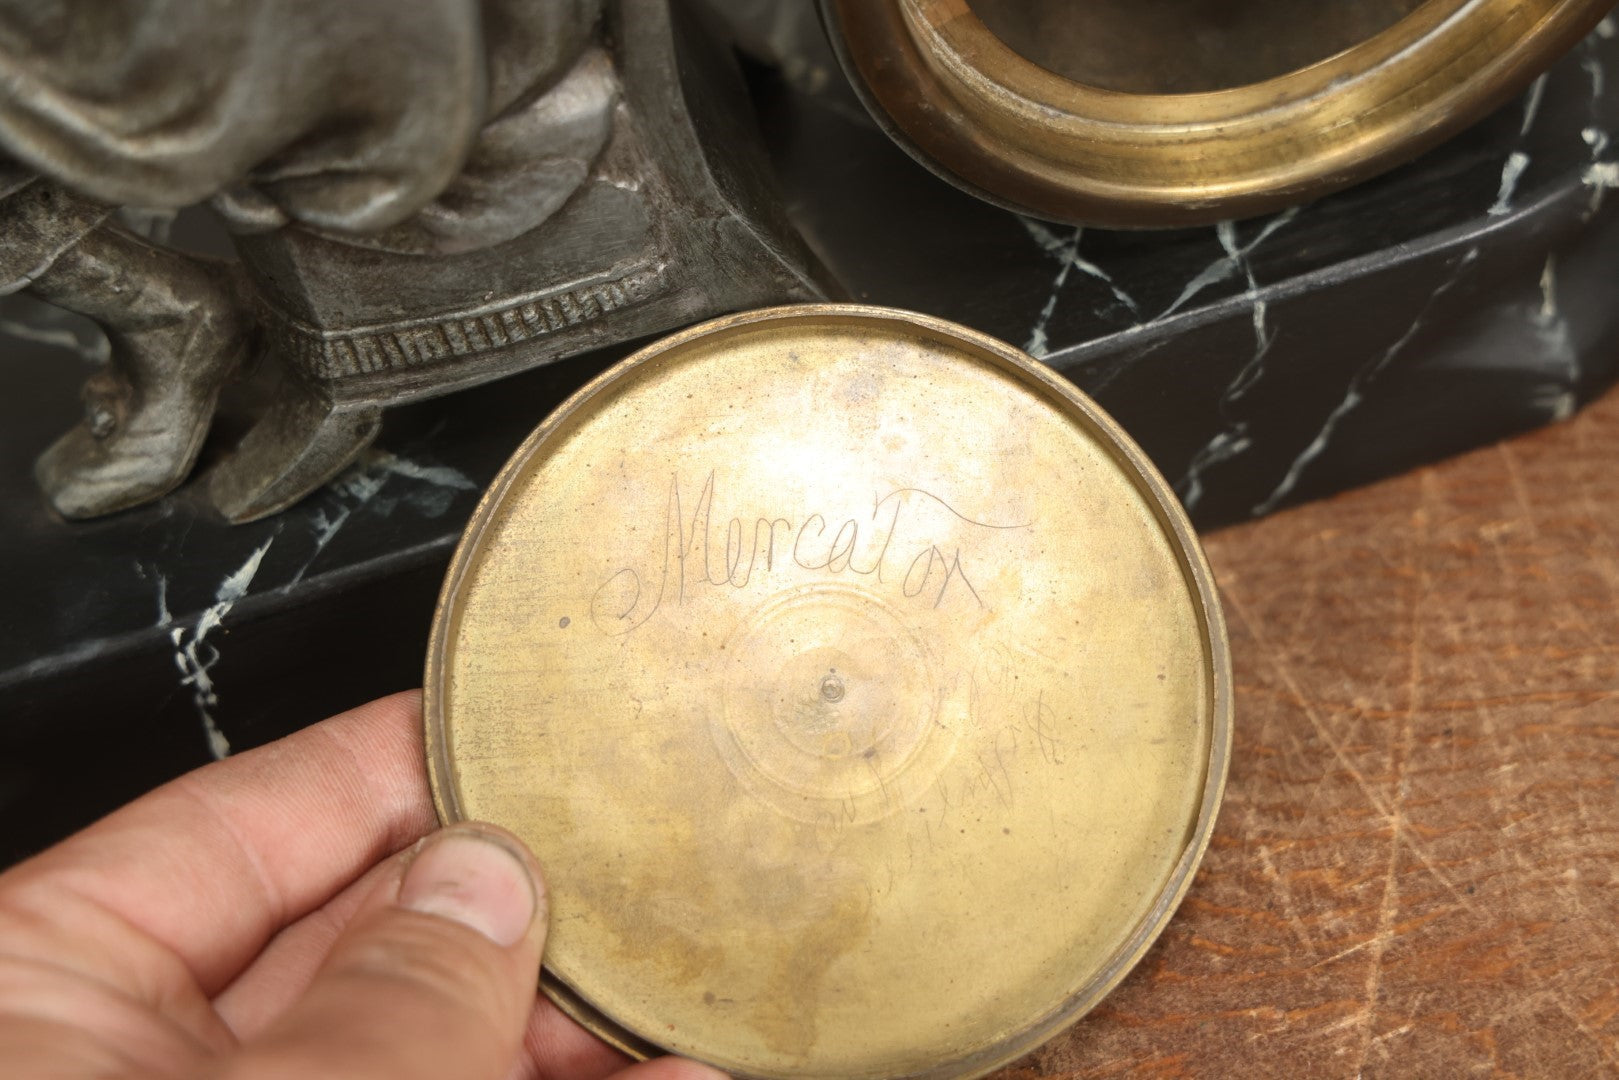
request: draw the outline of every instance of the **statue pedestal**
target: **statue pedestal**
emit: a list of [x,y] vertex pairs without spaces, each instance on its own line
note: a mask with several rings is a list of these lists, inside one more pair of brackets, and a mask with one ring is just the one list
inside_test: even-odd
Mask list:
[[[1205,528],[1245,519],[1564,417],[1611,383],[1619,357],[1619,142],[1619,97],[1600,86],[1619,87],[1619,39],[1595,35],[1528,96],[1408,167],[1292,213],[1218,228],[1154,233],[1078,232],[1024,221],[965,196],[916,165],[869,123],[830,67],[808,54],[789,66],[793,79],[756,71],[755,90],[789,207],[810,245],[857,299],[943,315],[1040,353],[1112,412],[1149,453]],[[391,412],[373,451],[313,496],[266,520],[229,527],[208,510],[201,479],[159,505],[73,526],[51,517],[30,478],[32,458],[76,418],[84,352],[98,347],[89,327],[18,296],[0,301],[0,577],[7,603],[0,624],[0,805],[9,820],[0,859],[8,863],[228,745],[241,750],[387,691],[418,685],[431,610],[452,549],[481,489],[523,437],[563,398],[632,347],[618,346]]]
[[352,462],[380,429],[384,409],[481,384],[570,356],[746,308],[823,299],[829,286],[778,206],[735,61],[685,6],[662,0],[620,0],[610,6],[606,33],[614,45],[611,65],[600,51],[576,67],[582,79],[606,69],[620,98],[607,142],[585,179],[550,219],[503,242],[458,252],[395,245],[340,241],[297,226],[239,238],[236,246],[254,290],[271,357],[292,372],[273,404],[211,478],[209,495],[220,513],[237,522],[268,516],[300,500]]

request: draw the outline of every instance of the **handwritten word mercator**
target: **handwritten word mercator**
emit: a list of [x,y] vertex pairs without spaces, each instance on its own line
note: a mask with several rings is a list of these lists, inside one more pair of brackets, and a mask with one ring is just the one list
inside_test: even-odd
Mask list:
[[922,505],[939,508],[968,529],[1000,531],[1030,528],[1025,524],[992,524],[965,516],[939,495],[918,487],[898,488],[874,498],[870,515],[836,518],[817,511],[793,516],[735,516],[715,522],[716,474],[710,471],[688,515],[679,476],[672,477],[667,491],[664,528],[647,562],[657,568],[647,575],[628,565],[609,572],[590,601],[592,620],[606,634],[625,634],[641,626],[665,604],[680,604],[697,588],[745,589],[759,575],[783,566],[826,575],[849,575],[896,588],[902,596],[938,607],[957,593],[984,607],[985,601],[968,576],[959,545],[949,550],[906,534]]

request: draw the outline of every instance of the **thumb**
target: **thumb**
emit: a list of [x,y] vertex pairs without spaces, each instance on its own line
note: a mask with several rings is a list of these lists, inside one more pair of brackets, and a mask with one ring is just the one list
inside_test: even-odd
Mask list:
[[491,826],[467,823],[446,828],[422,841],[401,876],[388,880],[334,945],[305,994],[264,1034],[242,1048],[226,1074],[237,1080],[307,1080],[332,1076],[362,1080],[438,1080],[450,1076],[472,1080],[501,1080],[513,1066],[534,1004],[546,924],[545,892],[535,860],[515,837]]

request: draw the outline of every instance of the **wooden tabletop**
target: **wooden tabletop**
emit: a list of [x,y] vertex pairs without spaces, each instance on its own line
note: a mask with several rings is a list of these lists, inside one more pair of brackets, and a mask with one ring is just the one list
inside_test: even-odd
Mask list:
[[1235,669],[1236,735],[1228,789],[1209,853],[1187,898],[1155,948],[1117,991],[1072,1030],[999,1077],[1444,1077],[1477,1075],[1562,1078],[1619,1075],[1619,395],[1610,395],[1567,423],[1205,539],[1225,602]]

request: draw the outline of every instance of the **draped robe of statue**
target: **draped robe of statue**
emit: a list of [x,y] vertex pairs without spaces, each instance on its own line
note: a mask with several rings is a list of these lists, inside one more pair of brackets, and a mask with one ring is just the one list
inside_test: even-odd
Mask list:
[[103,513],[152,498],[178,484],[196,459],[218,389],[242,354],[247,325],[228,273],[147,243],[108,220],[117,205],[172,209],[210,200],[234,230],[254,233],[293,223],[353,244],[416,254],[451,253],[502,243],[545,222],[583,182],[611,133],[618,85],[610,56],[595,40],[603,0],[236,0],[200,5],[190,0],[0,0],[0,294],[25,289],[104,324],[113,343],[113,363],[87,387],[87,420],[45,453],[37,471],[53,502],[70,517]]

